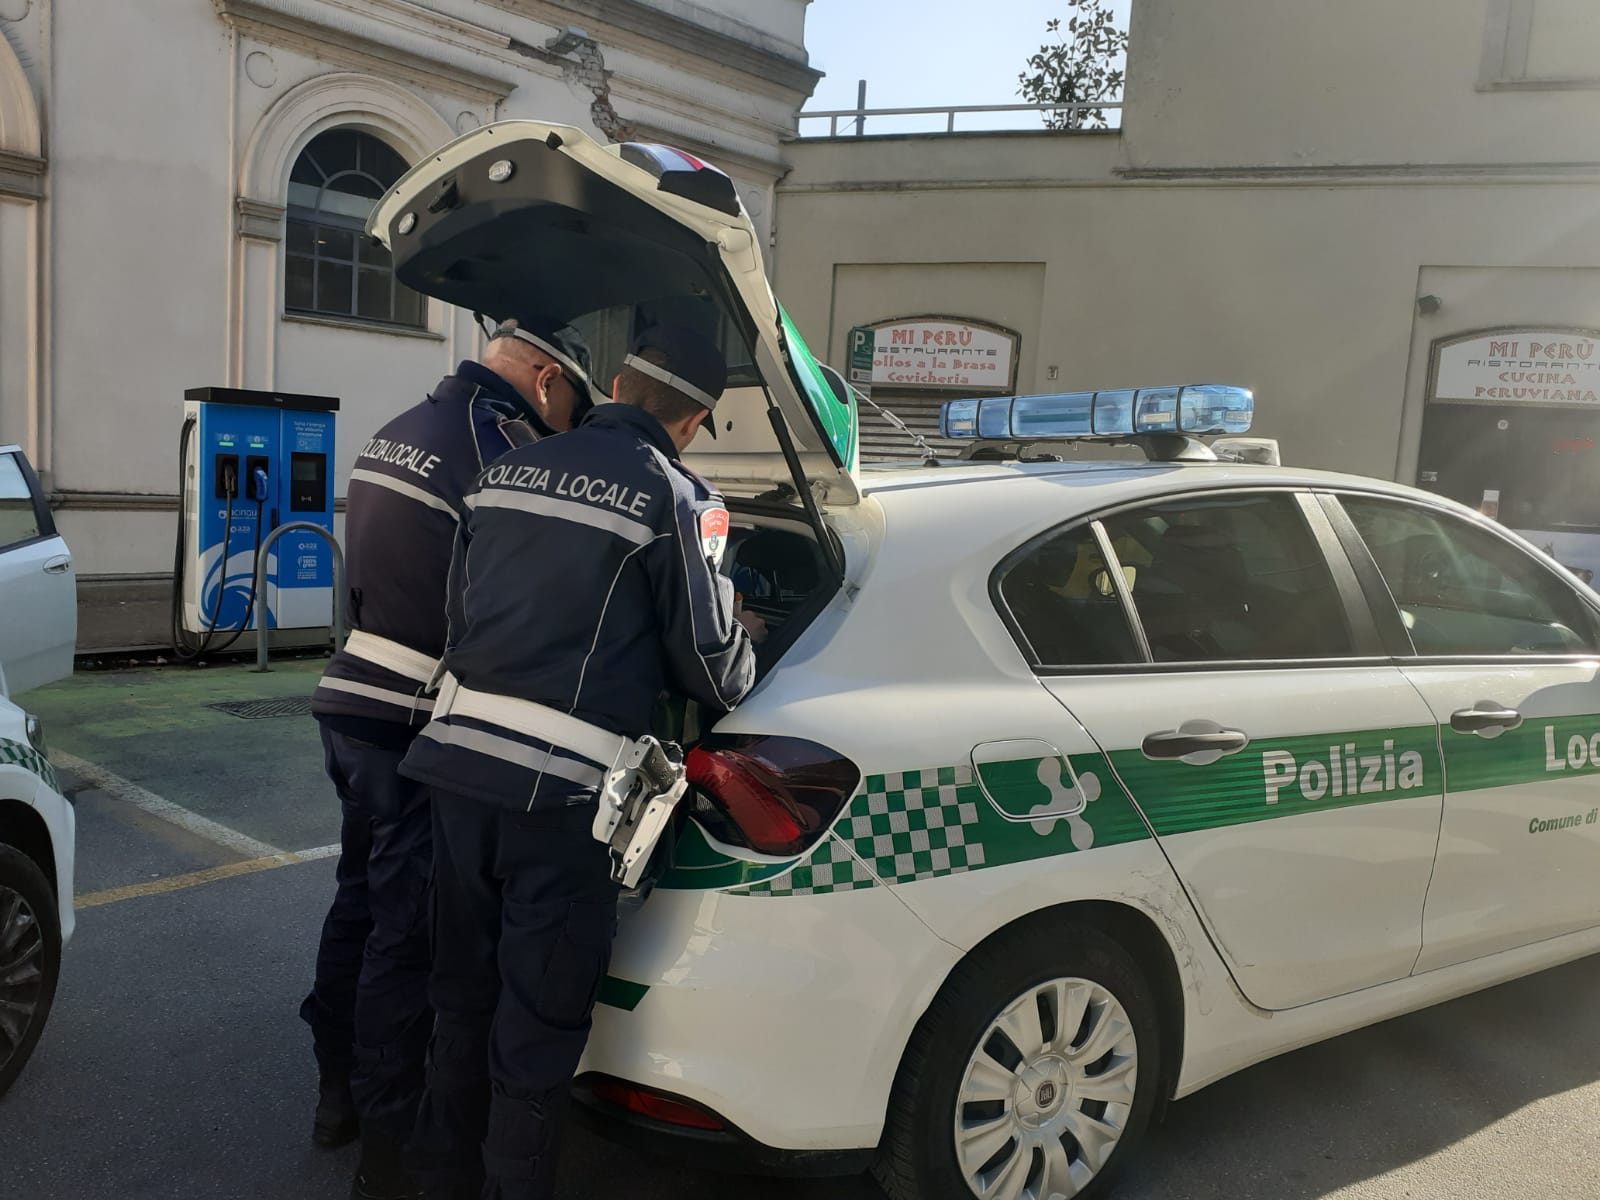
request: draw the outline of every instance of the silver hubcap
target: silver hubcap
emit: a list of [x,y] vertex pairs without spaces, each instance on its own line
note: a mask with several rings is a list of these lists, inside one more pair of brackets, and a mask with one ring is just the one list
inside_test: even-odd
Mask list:
[[1099,1173],[1121,1139],[1134,1099],[1137,1082],[1137,1043],[1130,1020],[1117,999],[1097,982],[1065,977],[1032,987],[1005,1007],[979,1041],[969,1061],[958,1096],[954,1126],[956,1158],[970,1191],[981,1200],[1060,1200],[1075,1196]]
[[7,1064],[20,1046],[36,1016],[43,987],[43,938],[33,911],[25,899],[13,890],[0,886],[0,1068]]

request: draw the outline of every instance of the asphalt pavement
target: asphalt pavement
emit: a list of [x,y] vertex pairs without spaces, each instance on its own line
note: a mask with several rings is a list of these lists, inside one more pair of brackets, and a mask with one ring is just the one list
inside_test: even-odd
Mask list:
[[[45,1200],[137,1200],[250,1197],[254,1200],[333,1200],[347,1196],[355,1151],[317,1151],[307,1137],[315,1080],[307,1032],[297,1018],[332,880],[337,811],[322,775],[314,723],[303,713],[243,720],[209,704],[304,699],[320,664],[305,661],[262,676],[236,666],[85,674],[24,699],[41,716],[78,805],[80,929],[66,956],[57,1008],[35,1059],[0,1107],[0,1196]],[[1117,1193],[1128,1200],[1378,1200],[1470,1196],[1592,1200],[1600,1194],[1600,957],[1387,1023],[1250,1069],[1174,1106]],[[562,1166],[562,1197],[624,1196],[632,1200],[871,1200],[879,1195],[865,1180],[775,1181],[722,1176],[660,1163],[574,1130]]]

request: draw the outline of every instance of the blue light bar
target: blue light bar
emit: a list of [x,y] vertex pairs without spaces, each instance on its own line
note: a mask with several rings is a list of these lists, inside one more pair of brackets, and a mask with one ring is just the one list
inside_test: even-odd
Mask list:
[[979,407],[977,421],[977,436],[981,438],[1003,438],[1010,435],[1012,397],[993,397],[982,400]]
[[1179,432],[1179,396],[1182,389],[1174,386],[1148,389],[1140,389],[1135,400],[1135,433],[1142,434]]
[[1197,385],[1183,388],[1180,400],[1182,429],[1187,432],[1227,434],[1240,434],[1248,432],[1253,422],[1253,394],[1246,389],[1213,385]]
[[1194,385],[1015,397],[997,397],[949,401],[942,406],[940,432],[944,438],[1013,441],[1076,438],[1114,439],[1153,434],[1243,434],[1251,428],[1254,408],[1253,394],[1247,389],[1222,385]]
[[1091,436],[1094,393],[1072,393],[1068,394],[1021,397],[1015,399],[1012,406],[1011,431],[1015,437],[1049,436]]
[[1133,433],[1133,414],[1136,391],[1131,389],[1095,393],[1093,405],[1093,432],[1097,435],[1127,435]]
[[973,398],[946,402],[941,408],[941,418],[940,431],[941,437],[952,439],[978,438],[978,421],[979,401]]

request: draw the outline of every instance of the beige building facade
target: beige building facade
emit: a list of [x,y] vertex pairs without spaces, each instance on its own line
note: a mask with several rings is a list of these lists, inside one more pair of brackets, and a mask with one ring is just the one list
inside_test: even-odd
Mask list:
[[[1273,0],[1133,0],[1126,103],[1118,132],[806,138],[791,145],[777,209],[776,287],[812,344],[841,366],[850,328],[932,313],[1001,326],[1018,334],[1016,391],[1034,393],[1188,382],[1240,383],[1256,389],[1259,433],[1280,439],[1284,461],[1425,483],[1475,503],[1492,492],[1513,527],[1600,527],[1600,205],[1600,9],[1592,0],[1353,0],[1335,5],[1287,5]],[[926,428],[933,403],[964,392],[877,385],[873,397]],[[1456,343],[1478,381],[1465,397],[1437,395],[1437,361]]]
[[478,348],[471,316],[396,290],[385,265],[353,237],[373,196],[409,164],[458,133],[498,119],[522,116],[573,123],[606,140],[665,141],[705,155],[731,173],[759,227],[769,229],[783,141],[817,78],[803,50],[803,0],[0,0],[0,442],[20,442],[47,481],[81,574],[91,577],[147,576],[169,570],[176,509],[177,443],[184,389],[212,384],[340,397],[337,495],[356,451],[375,427]]
[[[803,45],[807,0],[168,0],[0,0],[0,441],[19,441],[47,479],[83,574],[105,578],[160,575],[170,562],[181,393],[216,384],[337,395],[342,401],[336,489],[369,431],[479,345],[468,315],[397,293],[346,238],[365,197],[433,146],[474,125],[515,115],[569,121],[605,138],[669,141],[728,169],[765,239],[779,294],[816,350],[843,368],[850,328],[933,314],[1016,335],[1005,386],[1032,393],[1188,381],[1242,382],[1258,392],[1258,432],[1281,439],[1284,459],[1496,496],[1514,526],[1531,505],[1546,524],[1600,529],[1600,513],[1569,511],[1599,474],[1587,466],[1600,348],[1600,8],[1590,0],[1356,0],[1321,7],[1262,0],[1133,0],[1126,100],[1119,131],[795,138],[796,116],[817,81]],[[880,385],[873,395],[924,429],[937,402],[963,391]],[[1439,476],[1441,458],[1569,483],[1533,497],[1482,468]],[[1440,395],[1441,368],[1468,381],[1468,395]]]

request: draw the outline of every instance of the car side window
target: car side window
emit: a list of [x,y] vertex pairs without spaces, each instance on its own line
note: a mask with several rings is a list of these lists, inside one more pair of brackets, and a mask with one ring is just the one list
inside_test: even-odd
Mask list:
[[1351,656],[1355,649],[1345,606],[1325,557],[1292,493],[1191,497],[1106,517],[1104,527],[1130,583],[1134,605],[1156,663],[1334,658]]
[[1051,535],[1030,545],[1009,568],[999,583],[1000,594],[1037,662],[1045,666],[1082,666],[1145,662],[1091,527],[1086,525]]
[[1571,585],[1512,544],[1461,519],[1418,506],[1367,497],[1343,496],[1340,500],[1387,583],[1418,655],[1488,655],[1586,652],[1597,648],[1595,615]]
[[28,482],[14,453],[0,453],[0,551],[15,545],[38,538],[42,533],[33,495]]

